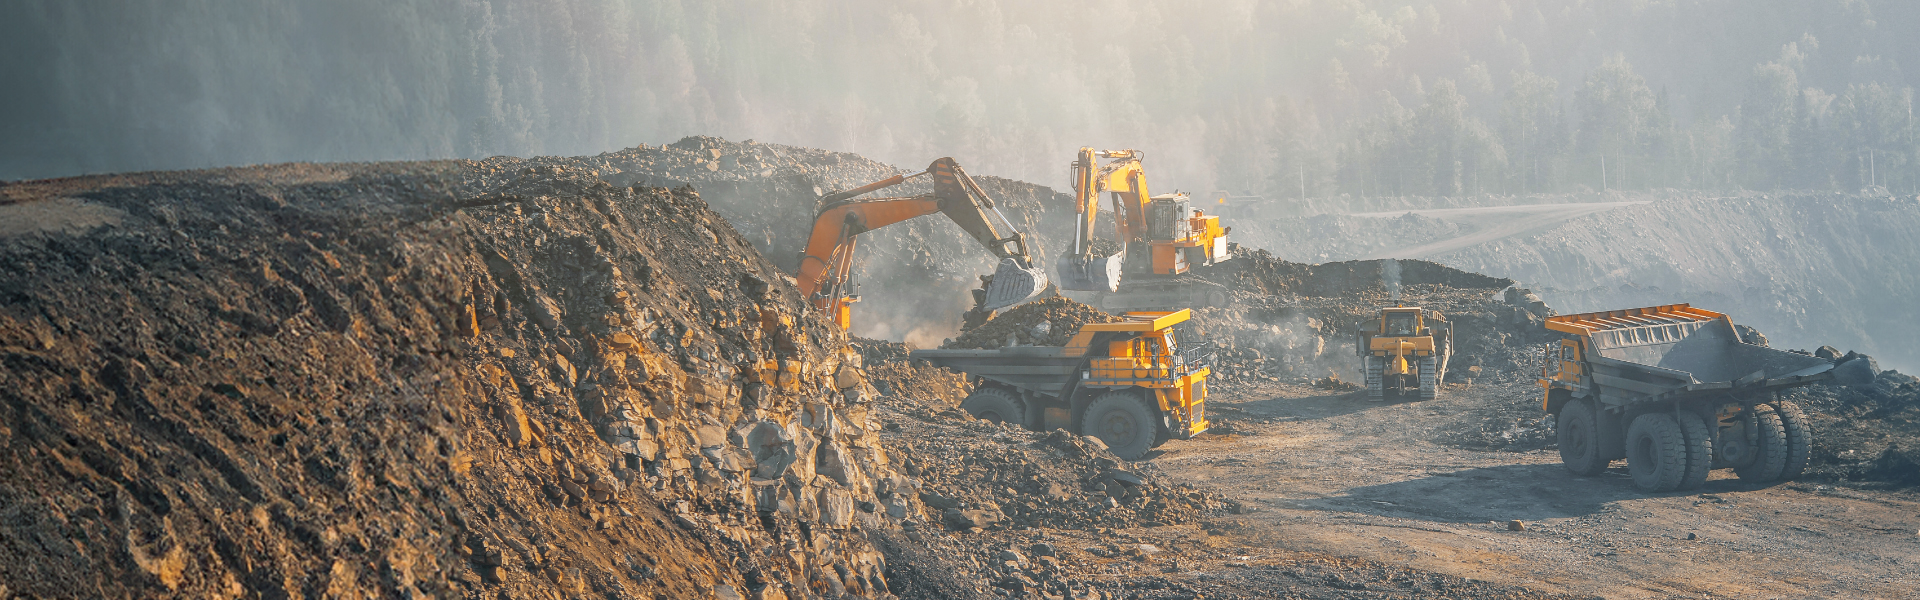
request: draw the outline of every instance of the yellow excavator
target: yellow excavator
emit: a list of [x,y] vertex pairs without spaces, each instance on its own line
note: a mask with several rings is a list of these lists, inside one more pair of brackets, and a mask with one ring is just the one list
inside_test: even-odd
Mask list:
[[[1050,283],[1044,270],[1033,266],[1024,238],[984,191],[950,158],[939,158],[918,174],[898,175],[823,197],[795,278],[801,293],[815,308],[824,312],[843,332],[851,327],[851,305],[860,298],[851,293],[850,278],[857,235],[909,219],[938,213],[946,215],[1001,260],[993,275],[983,277],[984,293],[977,289],[974,313],[986,313],[1035,298],[1046,291]],[[860,196],[925,176],[932,179],[933,193],[907,197],[855,199]],[[1000,219],[1006,235],[988,219],[989,212]]]
[[[1231,228],[1222,226],[1219,218],[1194,209],[1191,198],[1185,192],[1155,196],[1149,193],[1142,163],[1144,153],[1137,150],[1098,150],[1082,147],[1072,169],[1071,178],[1075,196],[1076,221],[1072,246],[1055,262],[1061,289],[1102,292],[1094,304],[1109,311],[1168,309],[1225,305],[1224,289],[1193,277],[1180,277],[1194,268],[1229,260],[1227,236]],[[1095,247],[1094,233],[1101,192],[1107,192],[1113,207],[1117,252],[1103,256]]]

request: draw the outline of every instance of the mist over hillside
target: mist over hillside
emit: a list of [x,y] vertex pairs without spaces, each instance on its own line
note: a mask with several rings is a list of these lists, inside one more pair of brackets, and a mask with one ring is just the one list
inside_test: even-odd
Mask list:
[[1911,64],[1920,64],[1920,5],[1899,0],[1598,2],[1582,1],[1006,2],[738,2],[188,2],[159,3],[21,1],[0,9],[0,74],[10,85],[0,104],[0,179],[303,160],[333,161],[592,153],[704,134],[848,151],[901,165],[950,154],[977,171],[1058,186],[1073,149],[1085,144],[1146,149],[1158,188],[1278,198],[1675,188],[1915,189]]

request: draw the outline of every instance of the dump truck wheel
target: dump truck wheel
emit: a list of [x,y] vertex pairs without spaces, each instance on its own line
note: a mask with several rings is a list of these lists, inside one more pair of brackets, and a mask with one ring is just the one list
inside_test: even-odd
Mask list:
[[1627,435],[1627,447],[1629,470],[1636,487],[1647,492],[1667,492],[1678,488],[1684,476],[1687,457],[1685,439],[1680,426],[1670,413],[1647,413],[1636,418],[1629,427]]
[[1675,415],[1683,436],[1685,452],[1683,475],[1681,481],[1676,489],[1685,490],[1695,489],[1704,484],[1710,473],[1712,461],[1712,446],[1711,431],[1705,421],[1697,414],[1689,412],[1682,412]]
[[1014,394],[1004,389],[993,387],[983,387],[976,390],[962,401],[961,408],[976,418],[996,422],[1011,422],[1024,425],[1026,414],[1024,403]]
[[1157,425],[1153,413],[1137,391],[1130,390],[1115,390],[1106,392],[1095,398],[1085,411],[1080,428],[1082,434],[1091,435],[1102,440],[1115,455],[1127,460],[1134,460],[1145,454],[1153,446]]
[[1807,465],[1810,456],[1812,432],[1809,421],[1801,408],[1791,401],[1778,401],[1772,404],[1781,421],[1785,435],[1786,455],[1785,464],[1779,479],[1790,480],[1798,477]]
[[1735,465],[1736,474],[1742,479],[1753,482],[1769,482],[1779,479],[1785,472],[1789,453],[1786,433],[1781,417],[1771,406],[1761,404],[1753,407],[1751,417],[1747,424],[1755,428],[1754,443],[1751,449],[1753,460],[1744,465]]
[[1606,471],[1609,461],[1600,458],[1597,425],[1591,403],[1583,399],[1577,399],[1568,402],[1562,407],[1556,421],[1559,451],[1565,467],[1576,475],[1590,476]]

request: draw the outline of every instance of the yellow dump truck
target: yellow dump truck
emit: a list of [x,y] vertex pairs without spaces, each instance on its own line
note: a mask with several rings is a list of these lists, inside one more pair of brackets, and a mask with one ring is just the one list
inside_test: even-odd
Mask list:
[[1357,328],[1356,351],[1363,361],[1362,368],[1368,399],[1382,401],[1387,395],[1402,396],[1413,393],[1423,400],[1435,398],[1449,362],[1452,343],[1452,331],[1449,323],[1436,319],[1419,307],[1390,307],[1381,309],[1376,317],[1360,323]]
[[986,350],[936,349],[913,351],[910,356],[978,378],[976,387],[961,406],[977,418],[1017,423],[1032,430],[1044,431],[1060,428],[1101,439],[1117,456],[1132,460],[1170,439],[1188,439],[1206,431],[1209,425],[1204,412],[1208,370],[1198,352],[1201,343],[1187,346],[1184,353],[1171,327],[1190,318],[1191,311],[1126,313],[1120,322],[1084,325],[1064,346],[1017,346]]
[[1832,378],[1835,364],[1825,359],[1743,343],[1727,315],[1680,304],[1549,317],[1544,325],[1564,338],[1548,347],[1539,384],[1544,389],[1543,409],[1556,416],[1559,451],[1566,469],[1587,476],[1605,471],[1612,460],[1625,458],[1635,486],[1651,493],[1700,487],[1712,468],[1730,467],[1744,480],[1763,482],[1794,478],[1805,467],[1810,453],[1812,433],[1806,416],[1793,402],[1777,399],[1777,391]]

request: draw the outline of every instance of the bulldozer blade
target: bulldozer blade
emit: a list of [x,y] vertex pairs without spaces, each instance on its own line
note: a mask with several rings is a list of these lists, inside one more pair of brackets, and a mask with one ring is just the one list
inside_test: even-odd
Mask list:
[[981,308],[988,310],[996,310],[1028,301],[1044,293],[1050,281],[1042,268],[1023,268],[1020,262],[1013,258],[1002,258],[986,291],[986,299]]
[[1060,280],[1059,285],[1064,290],[1113,292],[1118,291],[1124,254],[1117,254],[1109,257],[1089,257],[1063,256],[1058,260],[1056,265]]

